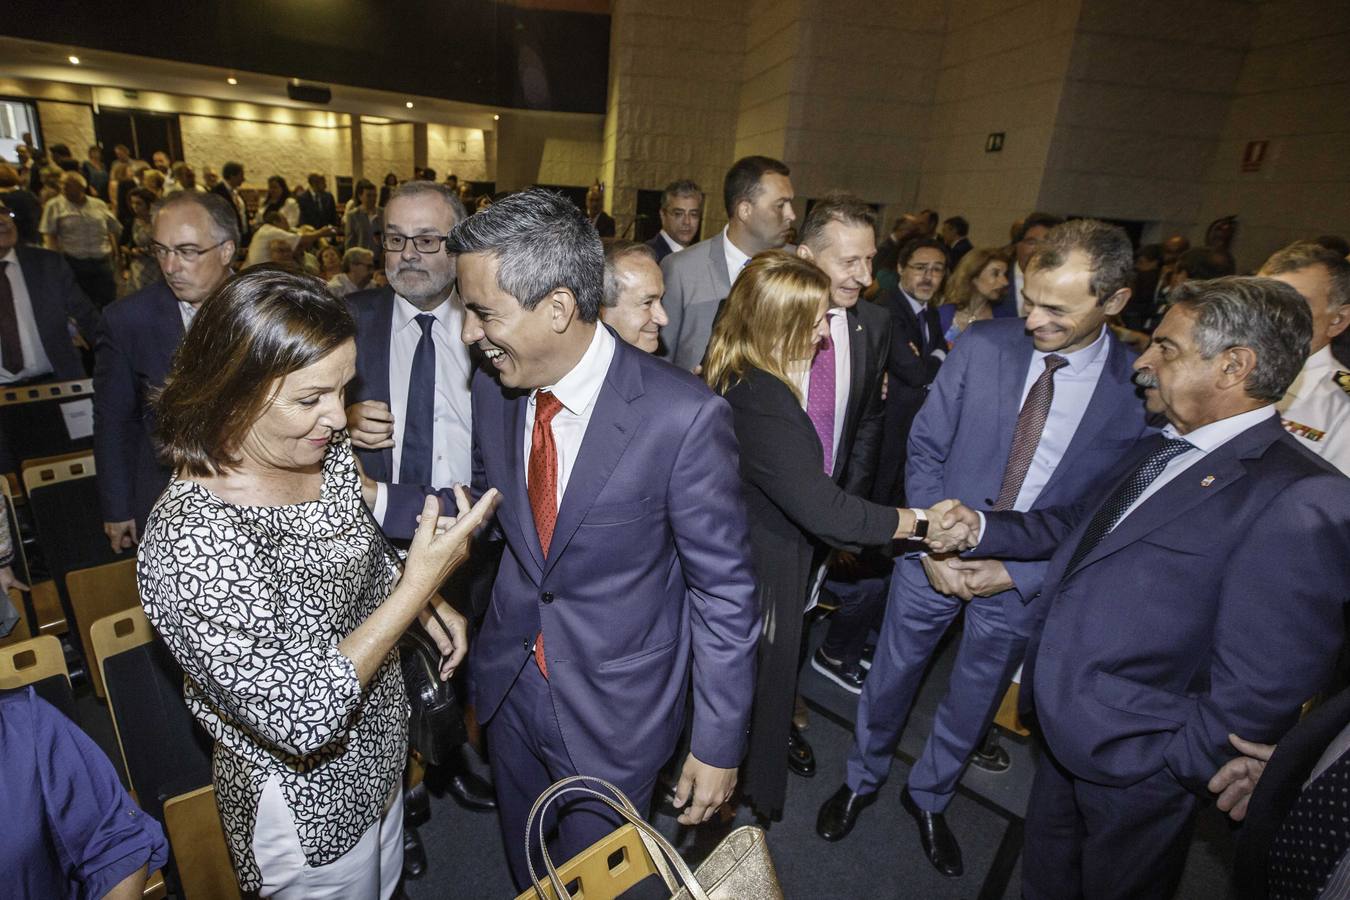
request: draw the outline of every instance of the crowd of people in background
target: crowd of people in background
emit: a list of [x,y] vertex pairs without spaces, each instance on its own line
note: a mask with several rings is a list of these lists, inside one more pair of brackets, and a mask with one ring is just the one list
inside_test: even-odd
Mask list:
[[[674,178],[661,195],[660,230],[643,243],[619,239],[598,182],[578,205],[542,188],[494,197],[426,168],[407,181],[358,179],[342,204],[319,172],[294,187],[275,173],[253,197],[238,161],[212,168],[92,146],[83,162],[58,143],[40,151],[25,138],[16,163],[0,163],[0,385],[77,377],[91,360],[102,528],[115,552],[140,549],[145,608],[188,675],[188,705],[217,739],[217,791],[240,884],[269,896],[329,896],[295,872],[330,867],[332,897],[360,881],[375,896],[429,864],[405,811],[403,705],[387,659],[398,633],[454,591],[434,637],[457,669],[475,627],[473,704],[486,729],[494,785],[452,765],[452,792],[466,808],[498,810],[516,886],[530,884],[522,827],[534,797],[560,776],[590,774],[618,783],[643,810],[664,802],[698,825],[734,796],[766,824],[785,815],[788,779],[818,773],[797,684],[812,610],[834,611],[811,667],[859,700],[853,748],[815,827],[825,841],[844,840],[885,780],[918,684],[949,628],[964,635],[933,728],[901,794],[928,862],[948,877],[965,871],[960,842],[944,813],[967,766],[1006,772],[1011,760],[991,723],[1009,684],[1020,683],[1044,744],[1028,813],[1024,897],[1167,895],[1178,882],[1197,802],[1222,791],[1221,809],[1241,807],[1304,700],[1335,685],[1350,572],[1350,247],[1336,235],[1300,240],[1272,254],[1255,275],[1236,273],[1237,218],[1138,247],[1118,224],[1028,211],[997,246],[974,246],[968,219],[923,208],[884,225],[860,197],[834,191],[801,208],[786,163],[757,155],[735,161],[721,186],[727,226],[703,237],[707,195],[692,179]],[[1345,855],[1307,854],[1287,835],[1268,848],[1272,884],[1350,875]],[[326,599],[323,610],[282,608],[282,626],[250,617],[280,600],[249,574],[259,565]],[[383,558],[333,540],[332,523],[413,543],[402,576]],[[566,858],[608,830],[612,819],[582,805],[560,817],[558,851]],[[501,500],[492,548],[465,562],[471,532]],[[303,687],[289,706],[259,691],[269,678]],[[206,525],[215,542],[184,552],[184,532]],[[222,604],[246,582],[257,603]],[[305,761],[329,752],[343,764],[313,768]],[[230,428],[204,428],[203,407]]]

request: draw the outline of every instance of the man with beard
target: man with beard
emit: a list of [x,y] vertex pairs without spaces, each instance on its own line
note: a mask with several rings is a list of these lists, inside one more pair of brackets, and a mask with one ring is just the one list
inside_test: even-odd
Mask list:
[[936,308],[930,304],[943,284],[947,270],[946,246],[937,238],[916,238],[904,245],[900,250],[897,262],[899,281],[897,289],[884,292],[878,302],[890,311],[892,324],[890,349],[887,362],[886,416],[872,497],[877,502],[902,506],[905,449],[911,422],[926,397],[928,386],[936,376],[947,350]]
[[165,278],[113,303],[105,311],[95,350],[94,393],[94,446],[104,530],[115,553],[134,548],[152,506],[169,481],[170,472],[160,463],[152,438],[154,419],[149,399],[164,382],[175,353],[202,302],[228,278],[239,240],[237,220],[233,208],[218,195],[183,190],[156,206],[152,222],[154,237],[151,247]]
[[760,156],[749,156],[735,162],[724,180],[724,198],[729,222],[722,232],[681,252],[671,254],[661,263],[666,290],[664,301],[670,322],[662,331],[665,358],[689,371],[702,363],[719,305],[730,293],[731,286],[748,260],[761,251],[783,247],[796,216],[792,206],[793,190],[788,167],[780,161]]
[[[383,483],[406,483],[437,489],[471,482],[472,433],[469,386],[473,367],[466,347],[459,339],[465,310],[455,291],[456,260],[445,252],[445,239],[453,227],[465,218],[465,209],[452,191],[434,182],[414,179],[394,190],[384,211],[383,245],[388,286],[353,293],[346,299],[357,326],[357,374],[349,389],[348,425],[354,448],[367,476],[379,483],[373,515],[384,525],[388,493]],[[462,806],[478,810],[495,808],[492,788],[461,763],[449,777],[450,792]],[[426,856],[412,823],[405,820],[404,869],[408,877],[419,877],[426,867]],[[405,801],[405,810],[426,807],[419,795]]]

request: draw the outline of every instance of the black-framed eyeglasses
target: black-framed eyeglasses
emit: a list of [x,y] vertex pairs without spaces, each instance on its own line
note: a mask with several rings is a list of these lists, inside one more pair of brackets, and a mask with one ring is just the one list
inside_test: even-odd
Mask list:
[[189,245],[183,245],[171,247],[157,242],[152,241],[150,247],[152,253],[156,260],[162,263],[172,254],[177,255],[183,262],[190,263],[194,262],[207,252],[223,245],[226,241],[222,241],[208,247],[200,248]]
[[431,254],[439,251],[442,244],[448,240],[448,235],[422,234],[408,237],[401,234],[385,233],[381,237],[381,245],[386,252],[395,253],[402,252],[409,240],[418,254]]

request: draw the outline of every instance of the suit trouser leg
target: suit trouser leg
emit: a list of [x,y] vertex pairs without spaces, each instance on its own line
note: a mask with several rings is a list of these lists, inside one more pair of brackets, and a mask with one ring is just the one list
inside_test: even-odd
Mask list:
[[1112,787],[1081,780],[1065,770],[1046,751],[1038,766],[1028,810],[1023,865],[1023,897],[1027,900],[1065,900],[1070,897],[1095,900],[1166,900],[1174,895],[1185,866],[1198,800],[1165,769],[1127,788]]
[[901,559],[896,561],[872,667],[865,681],[858,708],[854,742],[849,753],[847,765],[847,783],[852,792],[872,793],[886,780],[894,752],[923,674],[938,643],[960,610],[961,600],[939,594],[930,587],[919,559]]
[[[622,790],[645,817],[650,806],[657,771],[635,778],[618,778],[593,766],[576,766],[565,748],[548,684],[532,661],[527,663],[487,726],[489,758],[497,793],[501,825],[508,862],[517,888],[522,891],[531,885],[525,853],[525,831],[529,812],[538,795],[559,779],[579,774],[605,778]],[[617,828],[621,821],[605,806],[590,800],[560,801],[562,814],[551,811],[545,819],[545,834],[557,833],[548,845],[551,858],[557,866]],[[536,838],[530,838],[535,871],[546,879]]]
[[997,710],[1003,693],[1025,650],[1026,639],[1011,631],[1004,612],[1004,597],[1000,595],[989,598],[975,598],[966,604],[963,633],[947,691],[936,712],[933,727],[922,752],[909,774],[908,785],[910,793],[919,807],[932,812],[942,812],[950,802],[971,753],[980,744]]

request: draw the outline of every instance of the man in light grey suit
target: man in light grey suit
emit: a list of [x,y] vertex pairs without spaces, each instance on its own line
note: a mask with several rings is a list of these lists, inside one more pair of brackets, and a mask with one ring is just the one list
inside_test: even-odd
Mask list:
[[702,363],[719,303],[729,295],[734,278],[749,259],[761,251],[783,247],[796,216],[792,207],[793,193],[789,168],[780,161],[761,156],[748,156],[737,161],[728,172],[724,182],[724,198],[729,222],[723,231],[681,252],[668,255],[661,263],[666,288],[663,302],[670,322],[662,329],[663,357],[689,371]]

